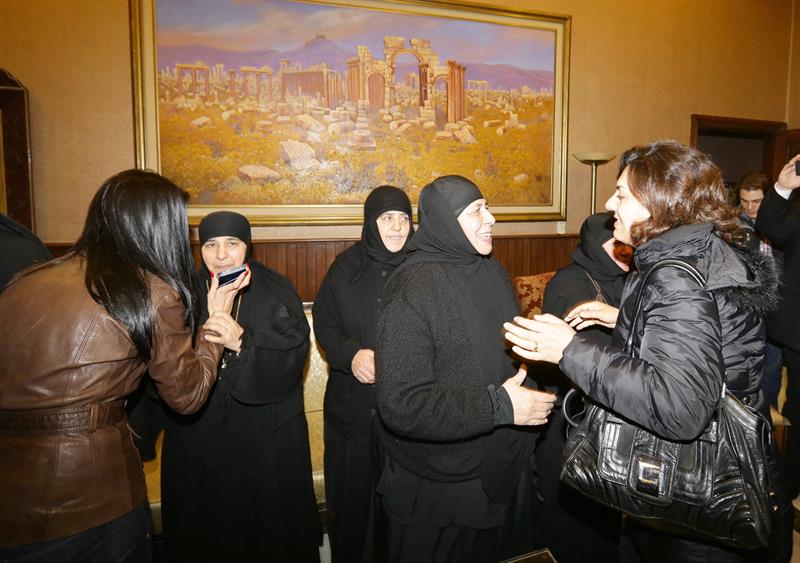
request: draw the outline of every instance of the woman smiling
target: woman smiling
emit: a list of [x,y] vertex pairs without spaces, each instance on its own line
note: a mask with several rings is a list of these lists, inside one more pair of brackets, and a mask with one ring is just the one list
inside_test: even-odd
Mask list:
[[[517,317],[514,324],[506,322],[507,337],[517,353],[528,359],[559,364],[559,368],[592,400],[654,434],[673,441],[694,441],[710,422],[724,388],[768,416],[768,406],[759,392],[765,345],[765,312],[775,306],[776,277],[773,263],[758,252],[752,253],[734,243],[739,226],[736,210],[729,205],[720,171],[708,156],[697,150],[669,140],[630,149],[623,155],[616,191],[605,206],[614,213],[614,238],[635,247],[634,265],[624,288],[620,309],[594,302],[578,306],[566,315],[566,322],[551,315],[539,315],[533,320]],[[655,562],[692,561],[753,562],[787,561],[791,553],[791,511],[773,452],[769,470],[777,494],[774,533],[768,550],[738,551],[713,542],[699,541],[694,536],[662,532],[629,518],[630,534],[638,554],[636,561]],[[591,334],[574,331],[596,323],[615,328],[610,346]],[[704,288],[683,269],[663,266],[678,259],[694,267],[706,280]],[[631,334],[631,350],[623,346]]]
[[525,369],[520,370],[507,351],[500,332],[503,320],[518,313],[518,306],[506,272],[491,255],[494,219],[479,188],[464,177],[448,176],[437,179],[422,190],[419,206],[419,227],[409,243],[410,256],[387,284],[376,336],[376,379],[378,407],[382,422],[381,441],[386,451],[386,464],[377,489],[389,518],[389,562],[444,561],[496,561],[532,550],[533,495],[532,460],[536,434],[526,427],[545,423],[555,396],[523,387]]

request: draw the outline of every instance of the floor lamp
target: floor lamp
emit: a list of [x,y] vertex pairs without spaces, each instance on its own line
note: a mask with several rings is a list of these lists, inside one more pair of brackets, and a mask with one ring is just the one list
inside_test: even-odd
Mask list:
[[590,210],[590,214],[594,214],[596,210],[597,172],[597,167],[607,163],[614,159],[616,155],[611,153],[597,152],[580,152],[572,155],[583,164],[591,165],[592,172],[591,181]]

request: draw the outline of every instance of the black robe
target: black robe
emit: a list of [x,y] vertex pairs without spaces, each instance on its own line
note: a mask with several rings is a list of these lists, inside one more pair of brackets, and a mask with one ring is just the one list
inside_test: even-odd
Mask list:
[[334,426],[349,439],[361,443],[369,443],[376,406],[374,385],[361,384],[354,376],[351,369],[352,359],[360,349],[374,349],[376,318],[381,293],[395,266],[379,263],[363,256],[364,251],[359,244],[340,254],[324,278],[313,307],[314,331],[318,342],[324,350],[330,370],[325,396],[325,424]]
[[[304,414],[302,380],[309,342],[309,328],[298,296],[288,280],[256,262],[251,262],[252,282],[234,304],[232,314],[245,330],[241,353],[225,352],[219,378],[206,406],[198,414],[185,417],[170,414],[166,429],[162,465],[162,508],[165,538],[170,562],[233,561],[317,562],[321,531],[313,489],[307,424]],[[198,276],[197,295],[203,323],[207,315],[205,299],[208,276],[204,269]]]
[[359,349],[374,349],[376,318],[382,291],[395,266],[377,262],[366,256],[363,248],[358,244],[337,257],[323,281],[313,308],[314,328],[317,341],[324,350],[330,368],[324,403],[325,447],[325,475],[329,536],[333,561],[351,563],[379,561],[385,557],[385,525],[374,492],[382,463],[378,453],[374,427],[377,410],[374,385],[360,383],[352,373],[351,362]]
[[[505,269],[494,259],[480,253],[458,221],[459,214],[473,202],[484,199],[476,185],[461,176],[446,176],[434,181],[421,191],[418,213],[420,226],[409,243],[409,258],[395,273],[385,289],[376,332],[376,394],[381,422],[380,438],[388,462],[377,487],[389,520],[389,545],[391,561],[426,561],[493,562],[531,551],[534,487],[532,472],[536,430],[510,425],[514,410],[502,384],[518,370],[503,340],[501,326],[520,312]],[[496,405],[507,400],[510,420],[498,415]],[[488,218],[479,209],[482,232],[487,232]]]
[[[314,328],[317,341],[324,350],[330,370],[324,400],[324,458],[328,535],[330,542],[331,558],[334,563],[368,563],[385,560],[385,520],[375,493],[375,487],[382,465],[374,430],[377,410],[374,385],[360,382],[353,374],[352,361],[359,350],[374,350],[376,318],[383,289],[392,272],[405,258],[405,245],[395,253],[385,246],[378,224],[379,218],[386,212],[404,212],[410,222],[412,211],[410,202],[404,191],[392,186],[380,186],[372,191],[365,202],[361,240],[337,257],[323,280],[313,307]],[[413,226],[409,224],[409,232],[413,232]]]

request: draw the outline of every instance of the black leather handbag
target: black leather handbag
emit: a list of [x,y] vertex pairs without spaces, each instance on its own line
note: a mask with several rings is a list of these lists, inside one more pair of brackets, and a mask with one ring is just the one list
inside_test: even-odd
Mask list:
[[[698,438],[689,442],[675,442],[664,439],[641,427],[621,418],[598,404],[589,402],[580,422],[569,416],[569,403],[577,395],[573,389],[564,400],[565,417],[572,426],[563,452],[564,460],[561,476],[563,482],[595,500],[664,529],[719,541],[739,548],[759,548],[767,545],[772,527],[774,510],[767,459],[771,437],[771,425],[759,412],[727,393],[723,384],[723,392],[710,423]],[[655,270],[665,267],[679,268],[688,273],[705,289],[706,283],[702,275],[688,263],[678,260],[663,260],[647,272],[639,288],[634,316],[625,346],[625,351],[634,356],[632,341],[645,287],[650,276]]]

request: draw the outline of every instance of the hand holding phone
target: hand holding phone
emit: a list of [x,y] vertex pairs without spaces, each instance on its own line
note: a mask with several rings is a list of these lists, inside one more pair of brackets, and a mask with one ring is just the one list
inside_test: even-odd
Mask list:
[[219,281],[218,282],[220,287],[226,285],[235,281],[247,268],[245,265],[241,265],[224,270],[216,275]]
[[794,190],[800,188],[800,153],[785,164],[777,179],[776,186],[777,188],[787,190]]
[[[230,312],[237,293],[243,288],[249,285],[250,279],[249,267],[246,265],[228,269],[215,274],[211,271],[212,280],[208,290],[207,301],[209,317],[218,311],[226,312]],[[240,278],[243,281],[237,283]]]

